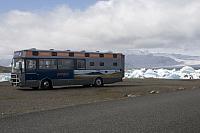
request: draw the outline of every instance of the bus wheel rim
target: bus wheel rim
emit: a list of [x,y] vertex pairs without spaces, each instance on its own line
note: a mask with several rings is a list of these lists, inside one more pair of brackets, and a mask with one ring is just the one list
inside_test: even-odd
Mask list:
[[99,78],[98,80],[97,78],[96,83],[98,86],[102,84],[101,80]]
[[45,87],[49,87],[49,82],[47,81],[45,81],[44,84]]

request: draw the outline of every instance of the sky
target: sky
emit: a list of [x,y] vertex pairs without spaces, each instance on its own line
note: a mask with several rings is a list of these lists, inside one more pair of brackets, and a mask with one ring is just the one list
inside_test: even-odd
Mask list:
[[31,48],[46,49],[52,49],[50,48],[61,50],[69,49],[73,50],[100,51],[111,51],[122,52],[133,49],[139,49],[157,52],[163,52],[196,55],[200,55],[200,15],[199,11],[200,7],[200,0],[126,0],[47,0],[0,0],[0,58],[5,58],[13,54],[13,51],[18,50]]
[[7,12],[11,10],[15,10],[30,11],[48,10],[50,10],[54,8],[59,5],[68,5],[70,8],[75,9],[83,10],[87,8],[87,7],[96,3],[98,1],[96,0],[0,0],[0,12]]

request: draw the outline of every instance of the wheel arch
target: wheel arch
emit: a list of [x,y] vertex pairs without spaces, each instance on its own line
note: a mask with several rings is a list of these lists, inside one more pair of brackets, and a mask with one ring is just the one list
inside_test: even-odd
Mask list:
[[51,78],[46,77],[41,79],[39,85],[39,87],[40,89],[42,84],[41,83],[46,80],[50,82],[51,86],[52,87],[53,87],[53,83]]
[[92,85],[97,87],[96,82],[97,79],[100,79],[102,83],[101,84],[99,87],[104,85],[104,79],[103,78],[98,76],[99,77],[96,77],[93,83],[94,84]]

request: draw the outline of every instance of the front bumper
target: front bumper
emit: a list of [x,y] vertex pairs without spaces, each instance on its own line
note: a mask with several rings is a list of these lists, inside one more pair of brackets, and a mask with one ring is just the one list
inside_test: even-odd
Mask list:
[[13,74],[12,72],[11,77],[11,85],[14,86],[20,86],[21,82],[21,81],[18,74]]

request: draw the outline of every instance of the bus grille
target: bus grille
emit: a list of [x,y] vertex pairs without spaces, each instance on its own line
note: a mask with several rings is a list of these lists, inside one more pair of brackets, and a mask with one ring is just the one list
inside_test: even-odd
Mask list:
[[17,74],[11,74],[11,82],[12,86],[19,86],[20,80]]

